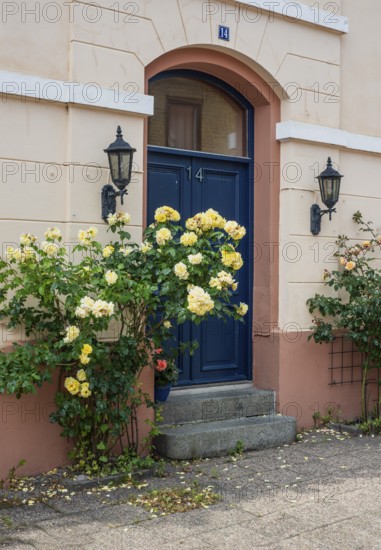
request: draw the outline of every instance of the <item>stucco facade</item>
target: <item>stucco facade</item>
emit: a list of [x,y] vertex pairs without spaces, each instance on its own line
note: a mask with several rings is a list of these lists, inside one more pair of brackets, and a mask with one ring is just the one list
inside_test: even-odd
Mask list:
[[[146,219],[147,153],[148,118],[154,114],[154,98],[148,95],[148,79],[168,69],[193,69],[218,78],[241,93],[254,108],[254,227],[248,229],[254,273],[252,317],[253,379],[255,386],[277,390],[278,410],[299,416],[300,426],[311,426],[313,412],[335,402],[346,417],[358,413],[358,386],[329,387],[329,346],[319,346],[307,341],[311,320],[305,301],[317,291],[322,292],[322,270],[334,266],[332,256],[334,239],[340,234],[361,239],[350,219],[357,208],[376,223],[381,197],[377,178],[381,168],[381,123],[376,113],[381,106],[380,48],[377,25],[381,14],[381,5],[365,0],[360,4],[348,0],[295,2],[170,0],[140,0],[136,2],[67,2],[60,4],[45,0],[35,3],[2,2],[2,46],[0,54],[1,109],[0,154],[2,177],[0,188],[0,224],[2,251],[26,230],[41,238],[47,226],[54,224],[62,229],[66,243],[74,243],[79,229],[90,224],[98,227],[101,238],[106,239],[106,226],[100,217],[100,192],[110,177],[104,148],[112,141],[117,124],[122,126],[125,138],[137,149],[134,159],[134,174],[127,199],[127,209],[132,217],[131,235],[139,242]],[[28,453],[31,472],[64,462],[66,443],[59,438],[57,429],[44,419],[22,421],[20,403],[14,408],[9,397],[1,395],[2,419],[0,430],[7,447],[0,474]],[[340,199],[331,222],[323,218],[320,236],[312,236],[309,227],[310,205],[320,201],[316,177],[323,169],[329,155],[344,176]],[[50,441],[43,461],[38,451],[16,443],[15,429],[30,434],[34,422],[39,443]],[[2,328],[1,346],[23,337]],[[218,38],[219,24],[230,28],[230,41]],[[52,402],[48,389],[38,399]]]

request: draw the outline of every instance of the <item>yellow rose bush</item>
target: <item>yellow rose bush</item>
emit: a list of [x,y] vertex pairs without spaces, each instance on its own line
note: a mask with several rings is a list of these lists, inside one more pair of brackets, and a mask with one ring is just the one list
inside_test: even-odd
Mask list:
[[331,272],[324,270],[324,284],[336,291],[340,291],[339,295],[333,297],[317,294],[307,301],[310,313],[317,312],[313,320],[313,339],[319,343],[332,341],[334,337],[334,331],[338,329],[345,330],[346,338],[352,340],[358,350],[363,353],[365,358],[362,370],[362,412],[363,420],[367,422],[368,414],[367,391],[368,375],[370,368],[381,368],[381,269],[371,262],[376,259],[381,260],[381,237],[374,232],[372,222],[364,222],[361,212],[356,212],[353,216],[353,220],[359,227],[360,231],[366,232],[371,238],[353,245],[346,236],[339,236],[336,242],[337,248],[335,255],[338,259],[338,269]]
[[9,246],[0,264],[0,317],[12,328],[23,326],[29,341],[17,346],[9,353],[0,353],[0,391],[19,395],[35,391],[36,387],[50,381],[55,370],[60,370],[61,389],[56,395],[57,409],[50,418],[62,427],[62,436],[72,438],[74,446],[71,456],[79,463],[107,464],[117,443],[135,455],[139,451],[138,430],[138,409],[143,405],[152,405],[150,398],[141,389],[139,380],[142,370],[148,366],[154,367],[153,350],[161,349],[161,363],[175,364],[176,355],[186,348],[186,343],[172,342],[175,326],[186,321],[201,322],[211,315],[221,318],[231,317],[242,322],[247,310],[247,304],[236,303],[237,274],[243,263],[238,248],[246,230],[236,222],[225,219],[213,209],[197,214],[181,225],[180,214],[170,206],[163,206],[156,210],[153,223],[146,229],[142,244],[132,242],[126,227],[132,219],[126,212],[108,216],[110,242],[101,243],[96,240],[97,228],[93,227],[80,229],[72,257],[63,245],[61,230],[49,227],[40,242],[34,234],[23,233],[17,246]]

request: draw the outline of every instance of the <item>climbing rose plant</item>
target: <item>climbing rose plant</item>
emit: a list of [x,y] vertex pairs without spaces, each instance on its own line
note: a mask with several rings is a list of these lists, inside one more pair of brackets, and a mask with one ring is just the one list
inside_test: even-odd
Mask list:
[[313,333],[311,337],[319,343],[332,341],[336,330],[340,329],[345,330],[345,337],[353,341],[358,350],[364,354],[364,361],[362,367],[362,386],[361,399],[363,420],[366,421],[368,416],[367,390],[369,369],[381,367],[381,269],[373,264],[376,257],[380,258],[381,242],[381,236],[375,233],[372,222],[364,222],[361,212],[356,212],[353,216],[353,220],[368,237],[367,240],[354,244],[345,236],[339,236],[336,242],[337,248],[335,255],[338,259],[338,269],[331,272],[324,270],[324,276],[325,284],[339,293],[334,297],[318,294],[307,301],[310,313],[317,311],[320,315],[314,317]]
[[9,329],[24,327],[27,340],[0,354],[0,392],[21,396],[52,380],[54,371],[60,372],[56,398],[57,409],[50,417],[63,428],[62,435],[71,439],[75,445],[71,455],[77,462],[107,463],[116,446],[135,455],[139,452],[138,411],[141,406],[152,406],[152,402],[141,386],[140,377],[144,368],[152,367],[163,381],[170,376],[172,381],[176,380],[175,356],[186,348],[185,343],[173,342],[174,326],[188,320],[198,324],[209,315],[222,319],[230,317],[242,321],[249,307],[243,303],[231,306],[232,292],[237,289],[235,274],[244,264],[237,248],[246,230],[234,221],[227,221],[212,208],[185,221],[185,229],[180,224],[180,214],[175,210],[164,205],[156,210],[154,223],[146,229],[141,246],[133,242],[126,228],[131,221],[127,212],[108,216],[109,231],[114,238],[105,246],[96,240],[97,229],[92,227],[79,231],[72,258],[62,243],[62,235],[58,228],[49,228],[45,234],[45,240],[39,244],[36,236],[29,233],[21,235],[19,247],[7,247],[5,258],[0,261],[0,318],[5,320]]

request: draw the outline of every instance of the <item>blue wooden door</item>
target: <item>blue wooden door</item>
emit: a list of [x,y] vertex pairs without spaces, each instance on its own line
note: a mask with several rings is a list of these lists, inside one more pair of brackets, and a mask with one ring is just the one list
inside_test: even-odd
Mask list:
[[[180,212],[183,221],[197,213],[212,207],[228,220],[235,220],[247,228],[247,235],[238,249],[241,253],[244,261],[244,267],[237,272],[238,289],[234,296],[233,303],[245,302],[251,304],[252,279],[249,258],[249,243],[252,225],[251,192],[249,188],[249,164],[245,159],[235,160],[201,153],[183,152],[165,152],[156,147],[150,147],[148,157],[148,195],[147,224],[153,223],[155,208],[164,205],[171,206]],[[251,374],[250,331],[249,314],[245,324],[230,320],[226,323],[211,317],[198,325],[187,323],[178,328],[178,337],[183,340],[198,340],[199,346],[193,356],[186,355],[179,359],[178,365],[180,373],[178,384],[183,385],[233,381],[249,379]]]

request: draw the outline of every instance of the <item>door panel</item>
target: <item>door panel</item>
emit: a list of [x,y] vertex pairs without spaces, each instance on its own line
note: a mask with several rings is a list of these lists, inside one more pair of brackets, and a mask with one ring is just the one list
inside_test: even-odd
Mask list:
[[[149,152],[148,173],[148,207],[147,224],[153,223],[155,208],[164,205],[172,206],[180,212],[182,221],[198,212],[213,208],[226,218],[235,220],[246,227],[248,231],[251,226],[248,196],[248,164],[231,160],[204,158],[185,154],[181,155],[160,152]],[[184,385],[226,381],[243,380],[250,377],[249,326],[230,319],[226,322],[210,317],[199,325],[188,323],[178,328],[178,337],[184,340],[190,339],[199,341],[199,346],[192,357],[186,356],[179,360],[179,385]],[[236,273],[236,279],[239,283],[238,288],[231,303],[249,302],[249,278],[248,247],[245,242],[238,247],[244,259],[244,267]]]

